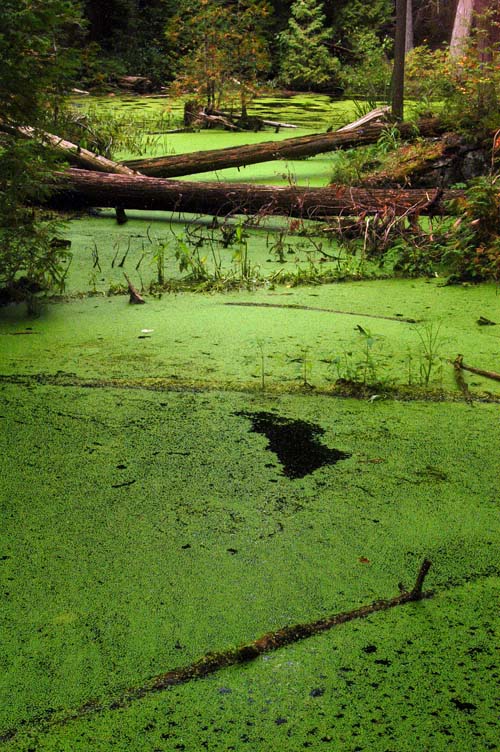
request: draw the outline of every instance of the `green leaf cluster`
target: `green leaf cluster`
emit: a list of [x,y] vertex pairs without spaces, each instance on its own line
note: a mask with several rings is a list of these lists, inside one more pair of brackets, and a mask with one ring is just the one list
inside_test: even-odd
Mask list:
[[63,285],[67,251],[56,241],[60,224],[38,210],[31,204],[48,194],[55,163],[52,156],[39,145],[24,140],[15,128],[27,125],[39,129],[50,127],[58,120],[65,96],[78,63],[78,55],[73,47],[83,27],[78,3],[67,0],[4,0],[0,5],[0,285],[5,297],[30,297],[34,291],[53,285]]
[[338,59],[331,55],[327,44],[331,39],[331,30],[325,27],[325,16],[323,10],[323,3],[318,0],[295,0],[291,8],[291,14],[287,29],[279,35],[282,53],[281,57],[280,78],[284,84],[300,89],[309,89],[318,88],[331,84],[337,77],[340,66]]

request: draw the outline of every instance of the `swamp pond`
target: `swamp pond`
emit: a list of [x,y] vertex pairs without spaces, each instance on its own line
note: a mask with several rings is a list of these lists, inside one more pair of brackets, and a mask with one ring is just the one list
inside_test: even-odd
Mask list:
[[[343,750],[350,752],[480,752],[498,749],[500,534],[498,480],[500,472],[500,383],[466,372],[471,400],[456,387],[453,362],[457,355],[482,370],[499,371],[500,295],[495,284],[443,286],[443,279],[398,279],[369,261],[341,250],[327,234],[310,236],[280,217],[250,227],[235,219],[220,228],[210,218],[130,212],[127,225],[118,226],[112,212],[72,217],[65,228],[74,258],[67,272],[65,296],[46,301],[31,318],[21,305],[0,309],[1,506],[0,571],[1,596],[0,749],[10,752],[99,752]],[[255,659],[157,692],[141,691],[153,677],[256,639],[270,631],[355,609],[412,587],[423,558],[433,561],[424,589],[435,591],[431,598],[358,619]],[[175,153],[310,133],[354,119],[352,104],[305,96],[257,100],[254,111],[301,126],[295,132],[145,134],[149,154]],[[294,162],[275,162],[199,177],[230,181],[327,185],[336,154]],[[155,128],[160,113],[173,128],[180,108],[162,97],[80,100],[77,106],[120,109]],[[124,271],[143,294],[147,305],[130,305],[124,291]],[[342,389],[353,382],[360,387],[355,395]]]

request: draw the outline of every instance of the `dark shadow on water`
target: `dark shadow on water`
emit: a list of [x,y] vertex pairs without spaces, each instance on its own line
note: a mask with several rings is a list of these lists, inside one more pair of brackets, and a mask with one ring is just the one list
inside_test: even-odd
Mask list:
[[318,439],[325,432],[320,426],[300,420],[293,420],[276,415],[272,413],[260,412],[255,413],[242,411],[235,414],[239,416],[247,418],[252,422],[252,431],[265,435],[269,442],[268,450],[274,452],[282,465],[284,475],[291,479],[302,478],[325,465],[334,465],[340,460],[348,459],[352,454],[335,449],[331,449],[322,444]]

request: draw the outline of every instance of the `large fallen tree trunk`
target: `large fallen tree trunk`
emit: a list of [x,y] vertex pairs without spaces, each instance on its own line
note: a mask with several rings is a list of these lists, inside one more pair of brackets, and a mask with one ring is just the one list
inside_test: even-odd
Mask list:
[[84,169],[107,173],[112,173],[124,175],[136,175],[135,171],[123,164],[115,162],[81,147],[80,146],[48,132],[35,129],[29,126],[12,126],[4,123],[0,123],[0,131],[30,139],[34,139],[52,148],[64,159],[72,164]]
[[413,190],[359,189],[343,187],[311,188],[292,186],[281,187],[261,185],[176,181],[140,176],[123,176],[71,169],[64,173],[58,173],[52,204],[58,207],[119,207],[127,209],[171,211],[186,213],[206,214],[222,217],[234,214],[256,215],[281,215],[316,220],[323,220],[336,215],[358,215],[363,213],[426,214],[445,214],[445,201],[462,196],[462,191]]
[[[298,159],[332,151],[336,149],[347,149],[374,143],[379,139],[387,124],[370,124],[352,131],[337,131],[287,139],[280,142],[272,141],[216,150],[200,151],[187,154],[167,156],[150,159],[131,160],[124,163],[130,168],[148,176],[165,177],[177,177],[233,167],[237,167],[281,159]],[[418,130],[413,124],[401,123],[396,126],[404,139],[418,136],[436,136],[444,129],[436,119],[429,119],[419,123]]]

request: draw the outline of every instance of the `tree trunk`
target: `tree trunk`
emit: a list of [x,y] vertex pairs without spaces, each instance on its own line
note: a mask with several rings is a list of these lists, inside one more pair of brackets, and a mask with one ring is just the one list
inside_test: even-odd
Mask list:
[[[382,124],[372,124],[354,131],[339,131],[287,139],[280,142],[271,141],[217,150],[198,151],[186,154],[128,161],[123,164],[145,175],[168,178],[194,174],[282,159],[298,159],[339,149],[348,149],[358,146],[374,143],[379,139],[386,125]],[[418,136],[434,136],[439,134],[443,129],[435,118],[419,122]],[[417,135],[413,125],[401,123],[398,127],[403,138],[414,139]]]
[[405,54],[407,54],[413,49],[414,45],[414,39],[413,16],[413,0],[407,0],[406,19],[405,49]]
[[450,53],[452,57],[456,57],[465,51],[465,46],[469,36],[472,22],[472,17],[474,9],[474,0],[458,0],[458,2],[451,39],[450,44]]
[[293,186],[279,187],[275,186],[174,181],[140,176],[130,177],[71,169],[64,173],[58,173],[54,194],[51,199],[51,204],[59,208],[70,207],[120,207],[127,209],[205,214],[221,217],[235,214],[254,215],[280,215],[315,220],[324,220],[332,216],[345,214],[358,215],[362,213],[429,214],[445,214],[444,202],[463,195],[462,191],[405,190],[375,189],[369,190],[344,187],[310,188]]
[[404,82],[405,60],[405,52],[407,21],[407,0],[396,0],[396,22],[393,73],[392,78],[392,114],[394,119],[400,121],[403,119],[404,104]]
[[81,147],[78,145],[63,139],[58,136],[26,126],[19,126],[15,127],[0,122],[0,130],[10,134],[39,141],[51,147],[66,160],[80,168],[107,173],[113,173],[132,176],[136,174],[132,169],[123,164],[115,162]]

